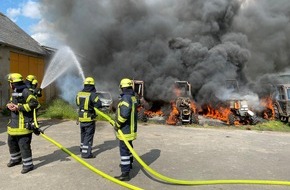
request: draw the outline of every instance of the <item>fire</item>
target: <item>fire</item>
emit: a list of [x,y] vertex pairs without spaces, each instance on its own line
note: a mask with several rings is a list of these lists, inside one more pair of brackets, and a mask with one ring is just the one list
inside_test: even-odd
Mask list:
[[267,98],[264,98],[260,100],[260,104],[265,107],[265,110],[263,112],[263,118],[266,119],[270,120],[274,119],[275,115],[273,104],[272,99],[269,97],[265,97]]
[[164,116],[164,113],[160,110],[159,110],[155,112],[148,110],[144,112],[145,115],[151,118],[154,117],[160,116]]
[[144,116],[145,115],[149,118],[161,116],[161,117],[165,115],[164,114],[161,110],[154,111],[150,110],[146,110],[141,106],[140,105],[137,109],[138,112],[142,111],[140,110],[144,110],[144,112]]
[[177,121],[178,123],[178,118],[179,112],[176,106],[175,101],[171,101],[171,104],[172,110],[169,116],[166,121],[166,124],[172,125],[176,125]]
[[218,119],[225,122],[228,122],[228,117],[230,113],[231,113],[230,108],[220,107],[217,109],[215,109],[209,105],[207,107],[207,114],[206,112],[204,116],[209,117],[214,119]]
[[197,113],[197,108],[196,104],[192,101],[191,102],[191,108],[193,112],[193,113]]
[[[231,114],[233,118],[231,119],[234,119],[234,117],[232,113],[230,108],[224,107],[221,106],[217,108],[213,108],[212,106],[208,105],[206,106],[206,110],[202,111],[205,113],[203,114],[206,118],[207,117],[220,120],[227,123],[228,124],[230,124],[230,116]],[[240,125],[240,122],[236,120],[232,121],[234,125]]]

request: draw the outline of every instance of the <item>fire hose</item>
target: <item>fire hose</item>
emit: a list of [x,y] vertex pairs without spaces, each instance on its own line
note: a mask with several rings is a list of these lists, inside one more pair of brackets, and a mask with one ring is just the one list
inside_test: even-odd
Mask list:
[[[130,184],[119,180],[97,169],[93,166],[88,163],[76,155],[74,154],[66,148],[64,147],[59,143],[49,137],[42,132],[44,131],[41,131],[40,135],[45,139],[55,145],[63,151],[69,155],[74,159],[92,171],[101,176],[111,181],[120,185],[129,188],[127,189],[141,190],[143,189],[136,186]],[[40,129],[36,118],[36,112],[34,109],[34,121],[36,128]]]
[[[290,186],[290,181],[267,180],[241,180],[237,179],[233,180],[181,180],[168,177],[161,174],[157,172],[151,168],[142,160],[129,143],[120,129],[117,131],[134,157],[140,164],[143,168],[157,178],[169,183],[181,185],[200,185],[235,184],[242,184],[265,185],[275,185]],[[42,137],[54,144],[73,158],[94,172],[107,179],[118,184],[128,188],[136,190],[143,189],[136,186],[134,186],[125,182],[120,181],[101,171],[95,168],[91,165],[86,162],[82,159],[74,154],[57,142],[50,138],[45,134],[41,133]],[[114,126],[115,121],[113,120],[107,115],[102,112],[98,112],[98,114],[107,120],[110,124]],[[36,122],[36,113],[34,110],[34,119]],[[39,123],[35,122],[36,127],[39,128],[38,124]]]
[[[131,152],[135,159],[141,164],[144,169],[159,179],[169,183],[181,185],[204,185],[225,184],[245,184],[266,185],[277,185],[290,186],[290,181],[286,181],[266,180],[237,180],[239,179],[233,180],[181,180],[168,177],[161,174],[157,172],[151,168],[142,160],[129,143],[120,129],[119,128],[118,133],[122,139],[125,143],[128,148]],[[101,112],[97,113],[99,114],[104,118],[109,121],[110,124],[113,124],[114,122],[109,116]]]

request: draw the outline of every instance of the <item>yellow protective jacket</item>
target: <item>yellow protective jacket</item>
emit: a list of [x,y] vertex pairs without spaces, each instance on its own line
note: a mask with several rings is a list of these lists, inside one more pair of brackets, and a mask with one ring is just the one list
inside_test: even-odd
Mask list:
[[39,104],[35,96],[30,92],[28,88],[24,88],[21,92],[13,92],[9,103],[13,103],[17,105],[18,105],[18,111],[11,111],[11,119],[8,124],[7,127],[7,133],[10,135],[23,135],[28,134],[33,132],[31,129],[31,125],[34,125],[34,119],[33,113],[34,115],[34,109],[36,109]]
[[76,105],[79,106],[79,113],[78,111],[79,121],[82,122],[90,122],[94,121],[97,116],[98,111],[99,113],[99,108],[103,107],[102,106],[101,102],[95,92],[93,92],[79,91],[76,97]]
[[[119,127],[122,131],[127,140],[135,140],[137,136],[137,99],[136,99],[134,91],[131,89],[124,89],[122,94],[121,95],[121,99],[118,105],[116,116],[117,127]],[[122,140],[121,136],[118,133],[117,136],[120,140]]]

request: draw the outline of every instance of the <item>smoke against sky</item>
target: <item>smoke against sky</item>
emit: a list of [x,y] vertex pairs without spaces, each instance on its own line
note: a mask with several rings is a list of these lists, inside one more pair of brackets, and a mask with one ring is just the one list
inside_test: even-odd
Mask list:
[[118,84],[121,78],[126,77],[145,81],[147,97],[152,100],[170,100],[172,92],[171,87],[175,80],[188,80],[192,85],[194,98],[199,102],[203,102],[209,99],[212,94],[216,94],[224,84],[226,79],[237,79],[239,83],[254,92],[258,92],[258,86],[256,82],[269,79],[269,75],[282,72],[289,67],[290,15],[290,1],[286,0],[275,1],[269,0],[260,1],[250,0],[166,0],[149,1],[139,0],[87,0],[83,1],[75,0],[41,0],[42,13],[48,21],[53,24],[53,28],[56,35],[62,35],[66,43],[79,54],[85,57],[85,61],[81,62],[85,75],[94,77],[98,86],[103,88],[102,84],[106,84],[107,90],[118,92]]

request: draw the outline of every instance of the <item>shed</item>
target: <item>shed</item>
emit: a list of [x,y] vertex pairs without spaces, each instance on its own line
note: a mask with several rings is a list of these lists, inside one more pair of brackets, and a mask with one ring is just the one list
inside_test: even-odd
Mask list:
[[[6,79],[7,74],[16,72],[21,74],[25,79],[28,74],[35,75],[38,81],[39,85],[41,84],[44,74],[45,67],[50,58],[51,54],[48,53],[46,48],[43,47],[29,35],[25,32],[5,15],[0,13],[0,69],[0,107],[4,107],[8,101],[10,96],[10,90],[9,85]],[[46,102],[54,96],[55,96],[55,92],[54,87],[50,87],[43,90],[43,96],[39,99],[41,103]]]

